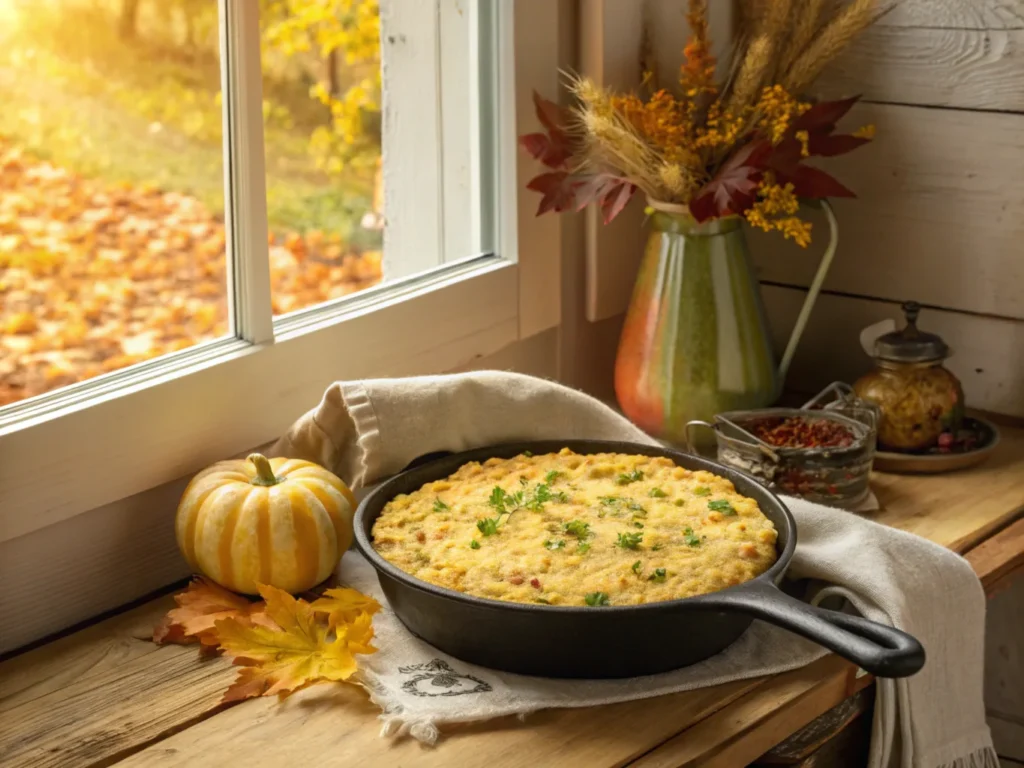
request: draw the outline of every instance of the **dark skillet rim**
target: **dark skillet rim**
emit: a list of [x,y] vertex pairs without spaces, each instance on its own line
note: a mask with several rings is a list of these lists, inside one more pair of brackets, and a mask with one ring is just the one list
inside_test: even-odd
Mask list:
[[[775,493],[761,485],[750,475],[705,458],[650,444],[588,439],[566,439],[510,442],[452,453],[398,473],[384,481],[360,502],[353,520],[355,540],[358,549],[377,571],[412,589],[482,609],[519,611],[535,613],[605,615],[668,611],[678,608],[726,609],[718,597],[744,590],[757,583],[775,584],[787,570],[795,550],[797,535],[795,520],[785,503]],[[761,494],[777,506],[789,525],[790,535],[784,549],[777,553],[777,560],[769,569],[751,580],[706,594],[672,600],[625,606],[557,606],[496,600],[469,595],[421,580],[394,566],[377,553],[364,529],[363,521],[371,501],[387,493],[389,486],[408,473],[421,471],[426,475],[434,466],[459,462],[457,466],[473,461],[481,461],[512,451],[514,456],[526,451],[537,453],[555,453],[566,447],[582,455],[613,452],[665,457],[674,460],[681,459],[731,480],[737,475],[752,485],[753,492]],[[397,494],[393,493],[382,502],[380,509]],[[589,453],[583,449],[593,447]]]

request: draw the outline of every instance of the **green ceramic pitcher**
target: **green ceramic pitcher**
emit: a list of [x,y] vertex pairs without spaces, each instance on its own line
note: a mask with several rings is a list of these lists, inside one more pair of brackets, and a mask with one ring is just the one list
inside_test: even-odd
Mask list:
[[656,438],[685,446],[685,426],[692,419],[710,420],[716,413],[768,406],[777,399],[796,348],[832,260],[838,240],[837,222],[827,201],[821,202],[830,227],[830,242],[813,281],[780,363],[776,363],[759,286],[754,272],[741,219],[735,216],[697,223],[684,206],[650,202],[650,231],[622,332],[615,366],[615,390],[622,411],[637,425]]

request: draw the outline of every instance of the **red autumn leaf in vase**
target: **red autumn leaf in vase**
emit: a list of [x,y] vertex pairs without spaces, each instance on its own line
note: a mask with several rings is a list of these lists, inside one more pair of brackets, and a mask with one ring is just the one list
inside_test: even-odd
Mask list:
[[721,168],[712,180],[703,187],[690,203],[690,210],[697,222],[703,222],[717,217],[741,213],[749,208],[754,202],[757,186],[761,179],[764,163],[772,147],[764,140],[754,140],[741,147]]
[[536,215],[540,215],[549,211],[562,212],[574,208],[576,203],[575,185],[571,174],[566,171],[553,171],[539,175],[528,182],[527,189],[541,193],[542,197]]
[[812,106],[795,120],[792,127],[793,131],[805,130],[826,133],[831,133],[835,128],[838,121],[848,113],[860,98],[859,95],[847,99],[834,101],[820,102]]
[[557,168],[564,167],[571,155],[571,150],[565,141],[560,142],[555,140],[547,134],[538,132],[524,135],[519,137],[519,143],[531,156],[550,168]]
[[808,150],[810,156],[832,157],[848,153],[870,142],[869,138],[845,134],[833,134],[827,135],[815,133],[809,133]]
[[800,165],[790,174],[779,174],[778,179],[782,184],[792,183],[797,197],[810,198],[844,197],[851,198],[856,197],[855,193],[846,187],[829,174],[814,167],[806,165]]

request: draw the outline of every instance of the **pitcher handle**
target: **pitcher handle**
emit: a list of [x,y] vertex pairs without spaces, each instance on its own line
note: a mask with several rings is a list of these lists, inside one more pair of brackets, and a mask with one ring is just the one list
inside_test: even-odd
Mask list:
[[784,382],[799,342],[806,327],[809,317],[831,265],[838,245],[838,224],[832,207],[827,199],[821,199],[820,203],[829,225],[830,239],[828,246],[820,263],[802,307],[782,358],[779,368],[779,381],[781,386]]

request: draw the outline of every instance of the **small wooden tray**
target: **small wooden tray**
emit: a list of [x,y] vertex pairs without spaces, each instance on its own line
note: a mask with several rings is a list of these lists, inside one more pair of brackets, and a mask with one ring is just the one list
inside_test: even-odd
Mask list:
[[970,451],[945,453],[904,453],[877,451],[874,460],[873,468],[878,471],[897,473],[938,474],[968,468],[985,460],[993,451],[999,443],[999,432],[996,426],[988,420],[976,417],[965,417],[964,422],[965,427],[976,430],[980,436],[979,446]]

